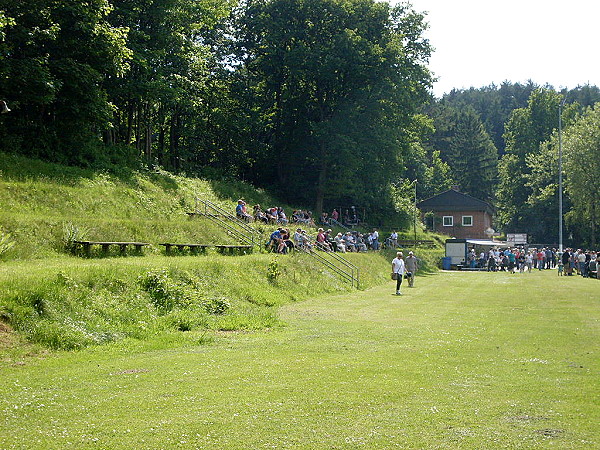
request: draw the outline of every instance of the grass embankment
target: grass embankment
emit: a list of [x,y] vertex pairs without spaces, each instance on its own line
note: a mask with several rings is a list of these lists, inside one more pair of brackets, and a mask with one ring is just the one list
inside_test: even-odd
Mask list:
[[579,449],[600,447],[598,382],[600,342],[600,309],[597,280],[558,276],[552,271],[512,275],[501,273],[439,273],[417,278],[416,287],[397,298],[391,282],[369,290],[287,304],[281,310],[288,327],[243,334],[222,334],[210,345],[189,344],[175,349],[164,338],[126,345],[115,344],[25,361],[3,368],[0,389],[0,447],[5,448],[298,448],[478,448]]
[[[291,255],[256,254],[239,257],[218,256],[176,257],[153,256],[134,258],[111,258],[95,260],[72,258],[55,259],[50,261],[5,263],[0,269],[0,316],[29,341],[54,349],[74,349],[131,338],[144,339],[164,333],[178,333],[196,330],[247,330],[281,326],[276,309],[283,304],[337,291],[350,292],[353,288],[307,255],[298,253]],[[349,255],[349,259],[361,269],[360,283],[365,287],[384,282],[388,264],[380,255],[372,253],[365,255]]]
[[37,259],[63,256],[65,239],[75,236],[81,239],[105,241],[135,241],[155,244],[146,252],[161,253],[160,242],[231,243],[232,239],[223,230],[206,220],[190,220],[186,213],[195,210],[198,198],[209,200],[230,211],[234,211],[235,198],[243,195],[255,202],[274,205],[274,200],[264,192],[253,190],[247,184],[232,181],[224,182],[188,178],[159,171],[131,172],[120,176],[51,164],[0,153],[0,233],[9,234],[14,245],[10,250],[0,254],[0,259]]
[[[131,338],[144,339],[163,333],[180,333],[192,330],[244,330],[278,326],[277,308],[283,304],[325,293],[352,290],[338,278],[305,255],[276,256],[259,254],[237,258],[217,255],[211,250],[207,256],[165,257],[161,242],[218,244],[234,243],[234,239],[206,218],[189,219],[186,213],[197,208],[197,198],[208,199],[233,212],[236,198],[243,196],[253,203],[279,204],[265,193],[238,182],[211,181],[181,177],[162,172],[132,172],[118,176],[39,162],[21,157],[0,154],[0,233],[12,248],[0,247],[0,319],[29,341],[53,349],[74,349]],[[152,244],[143,257],[88,259],[74,258],[67,253],[65,244],[74,239],[109,241],[144,241]],[[360,268],[362,289],[384,282],[390,255],[351,255],[346,256]],[[255,224],[259,230],[268,232],[270,228]],[[2,332],[3,341],[11,335]]]

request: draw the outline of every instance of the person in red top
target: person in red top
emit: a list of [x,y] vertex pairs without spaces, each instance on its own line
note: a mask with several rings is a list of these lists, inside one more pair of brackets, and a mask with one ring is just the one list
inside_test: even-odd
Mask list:
[[325,251],[331,251],[331,248],[328,242],[323,228],[319,228],[316,241],[319,248]]
[[537,254],[538,265],[538,269],[541,270],[543,269],[545,265],[544,262],[545,257],[545,253],[543,249],[540,249]]
[[332,219],[335,219],[333,220],[338,221],[339,217],[339,213],[338,213],[337,209],[333,209],[333,211],[331,215]]

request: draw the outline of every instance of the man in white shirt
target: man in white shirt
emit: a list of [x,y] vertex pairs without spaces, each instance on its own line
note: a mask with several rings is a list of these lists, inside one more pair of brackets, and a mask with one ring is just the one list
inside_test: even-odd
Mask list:
[[397,256],[393,259],[392,264],[392,271],[393,277],[395,273],[397,283],[396,286],[396,295],[401,295],[400,289],[402,281],[405,271],[405,265],[402,252],[397,252]]
[[372,236],[372,246],[373,250],[379,250],[379,234],[377,230],[378,229],[373,229]]

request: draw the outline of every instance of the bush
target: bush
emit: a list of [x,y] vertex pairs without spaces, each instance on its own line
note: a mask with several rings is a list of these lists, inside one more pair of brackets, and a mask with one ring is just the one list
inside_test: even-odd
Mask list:
[[191,305],[192,301],[191,295],[185,287],[171,279],[166,269],[159,271],[151,271],[144,275],[141,280],[141,286],[150,296],[153,305],[164,313],[172,310],[176,307],[187,307]]
[[6,233],[0,232],[0,256],[4,255],[7,252],[14,247],[15,243],[12,239],[10,233]]

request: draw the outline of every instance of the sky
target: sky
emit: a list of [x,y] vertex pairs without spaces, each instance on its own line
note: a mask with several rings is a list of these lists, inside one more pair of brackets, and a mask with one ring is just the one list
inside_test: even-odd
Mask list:
[[426,19],[430,26],[425,35],[435,49],[428,65],[438,79],[434,85],[433,92],[438,98],[455,88],[483,87],[493,83],[499,85],[504,81],[525,83],[530,80],[539,85],[549,84],[558,89],[565,87],[570,89],[587,84],[600,86],[600,61],[599,55],[600,34],[598,23],[600,15],[600,2],[596,0],[502,0],[498,1],[482,0],[409,0],[416,11],[427,12]]

